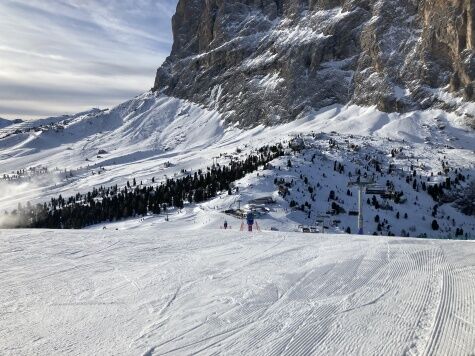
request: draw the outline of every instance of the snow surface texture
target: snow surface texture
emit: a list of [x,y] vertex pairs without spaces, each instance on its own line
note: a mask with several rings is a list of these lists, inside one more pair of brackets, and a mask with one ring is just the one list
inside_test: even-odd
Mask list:
[[[238,183],[242,195],[227,197],[222,196],[199,207],[189,206],[173,219],[199,219],[210,214],[210,210],[236,208],[238,197],[245,204],[249,200],[261,196],[277,196],[277,188],[273,183],[274,176],[297,180],[301,172],[311,180],[313,185],[322,184],[316,202],[312,202],[314,213],[309,221],[306,214],[290,212],[287,201],[280,200],[262,224],[266,230],[274,226],[281,230],[294,231],[299,224],[314,224],[316,214],[326,213],[328,206],[327,198],[330,190],[335,190],[340,197],[346,195],[348,179],[333,173],[333,161],[338,160],[346,165],[346,171],[355,169],[366,153],[375,156],[377,152],[386,165],[389,161],[408,172],[411,163],[427,167],[427,174],[441,170],[440,160],[449,161],[452,167],[461,169],[473,177],[475,173],[475,133],[463,125],[460,114],[464,112],[475,112],[472,106],[460,106],[459,113],[448,113],[438,110],[419,111],[403,114],[389,114],[380,112],[375,109],[355,106],[332,106],[305,116],[291,123],[273,127],[259,126],[251,130],[223,126],[219,113],[179,99],[146,93],[110,110],[102,111],[95,109],[90,112],[11,125],[10,135],[0,138],[0,176],[31,167],[48,167],[48,174],[34,175],[31,181],[0,181],[0,211],[17,208],[17,204],[44,202],[61,194],[65,197],[100,186],[125,185],[126,181],[134,178],[149,185],[153,176],[158,183],[169,177],[180,176],[182,168],[191,172],[211,166],[214,156],[233,155],[239,147],[243,156],[264,145],[289,140],[294,135],[338,131],[333,137],[343,146],[346,139],[367,149],[360,153],[331,151],[325,145],[327,138],[312,144],[314,153],[318,153],[317,162],[310,165],[311,154],[292,158],[297,169],[285,171],[285,161],[280,163],[284,171],[267,171],[251,175]],[[374,218],[376,214],[398,228],[391,231],[397,235],[404,229],[416,236],[423,232],[433,237],[447,237],[446,226],[437,234],[431,231],[431,210],[434,203],[424,192],[417,203],[411,186],[404,184],[397,189],[404,189],[408,202],[400,211],[401,216],[408,212],[409,220],[395,220],[396,211],[388,213],[374,211],[368,206],[366,219],[367,233],[375,231]],[[475,218],[464,216],[446,203],[438,220],[441,225],[454,224],[445,217],[454,218],[456,226],[475,236]],[[391,148],[405,147],[405,159],[384,158]],[[353,232],[357,231],[356,217],[341,217],[343,230],[349,226]],[[143,221],[138,220],[115,224],[119,228],[130,228],[144,225]],[[355,193],[353,197],[344,197],[346,201],[345,209],[355,209],[357,200]],[[146,220],[152,224],[164,223],[163,216]],[[218,161],[225,165],[230,161],[223,156]],[[268,78],[265,83],[271,83],[277,78]],[[382,177],[380,183],[384,184],[386,178]],[[306,186],[295,186],[301,190]],[[422,217],[428,219],[421,224]]]
[[178,355],[219,353],[257,355],[469,355],[475,351],[475,244],[471,242],[326,235],[305,235],[293,233],[254,233],[213,230],[206,231],[143,229],[131,235],[128,231],[0,231],[0,302],[2,309],[0,320],[0,355],[34,354],[109,355]]

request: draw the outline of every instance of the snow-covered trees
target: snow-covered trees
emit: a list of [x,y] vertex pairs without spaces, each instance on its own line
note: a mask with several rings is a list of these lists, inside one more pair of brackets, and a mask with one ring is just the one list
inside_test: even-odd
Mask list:
[[463,213],[467,215],[475,215],[475,180],[470,182],[466,188],[459,193],[456,201],[455,202],[456,207]]
[[[229,191],[232,182],[241,178],[274,159],[283,155],[282,145],[278,145],[271,149],[268,145],[258,150],[258,154],[252,154],[241,161],[233,161],[227,166],[216,166],[210,167],[204,172],[200,170],[176,179],[168,179],[159,185],[144,186],[141,181],[139,185],[134,177],[132,181],[132,185],[128,182],[121,190],[117,186],[96,188],[85,194],[80,194],[64,199],[60,196],[52,199],[49,203],[39,204],[35,206],[28,205],[24,207],[20,205],[15,212],[17,216],[12,227],[59,228],[80,228],[107,221],[113,221],[136,216],[143,216],[149,213],[158,214],[170,207],[174,207],[180,209],[184,207],[184,201],[199,203],[216,196],[219,191]],[[310,204],[306,204],[310,209]]]

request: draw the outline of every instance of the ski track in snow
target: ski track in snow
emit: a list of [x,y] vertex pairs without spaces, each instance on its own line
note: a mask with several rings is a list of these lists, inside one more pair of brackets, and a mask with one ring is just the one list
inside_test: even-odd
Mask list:
[[475,349],[475,244],[470,242],[328,235],[303,235],[294,233],[268,232],[250,234],[246,232],[214,230],[183,231],[148,228],[130,231],[46,231],[42,230],[0,231],[0,305],[0,355],[47,354],[186,355],[190,354],[307,355],[470,355]]

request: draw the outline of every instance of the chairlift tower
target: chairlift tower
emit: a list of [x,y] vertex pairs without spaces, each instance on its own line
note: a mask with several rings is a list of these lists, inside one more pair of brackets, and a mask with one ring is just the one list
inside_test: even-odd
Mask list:
[[364,223],[363,214],[363,194],[365,191],[367,186],[374,184],[374,182],[370,181],[363,181],[358,180],[354,181],[351,181],[348,183],[348,187],[358,187],[358,234],[363,236],[364,232],[363,227]]

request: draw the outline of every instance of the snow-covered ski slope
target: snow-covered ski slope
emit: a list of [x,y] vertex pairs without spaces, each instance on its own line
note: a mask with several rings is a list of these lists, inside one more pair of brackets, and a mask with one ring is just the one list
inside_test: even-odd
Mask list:
[[[289,124],[268,128],[260,126],[249,130],[225,126],[219,113],[188,102],[148,92],[115,108],[9,125],[0,134],[0,179],[5,173],[14,177],[0,181],[0,211],[15,208],[19,203],[48,201],[52,197],[73,195],[99,186],[124,185],[128,179],[150,185],[153,176],[157,182],[210,166],[215,158],[224,165],[233,157],[242,158],[261,146],[288,140],[301,133],[311,148],[272,162],[280,167],[257,171],[236,182],[240,194],[222,193],[204,204],[187,204],[183,210],[169,209],[170,216],[148,216],[94,226],[85,231],[0,231],[0,354],[108,354],[140,355],[220,353],[258,355],[286,354],[347,355],[469,355],[475,352],[475,246],[472,242],[292,233],[299,224],[314,224],[315,215],[327,211],[329,190],[334,189],[347,210],[356,208],[356,197],[346,195],[348,177],[333,171],[333,160],[346,164],[345,174],[364,164],[365,155],[394,163],[406,175],[410,166],[425,167],[427,175],[440,169],[441,160],[473,177],[475,173],[475,135],[462,121],[465,114],[475,115],[475,110],[468,104],[451,113],[435,110],[402,114],[386,114],[371,108],[333,106],[304,116]],[[396,175],[391,177],[404,192],[409,202],[396,207],[402,216],[396,220],[395,211],[380,211],[366,205],[365,227],[369,234],[375,229],[374,214],[388,220],[397,235],[401,230],[430,233],[432,200]],[[238,231],[241,221],[221,212],[262,196],[272,196],[277,202],[259,222],[263,232],[251,234]],[[302,203],[307,199],[308,185],[319,185],[311,216],[289,208],[289,203],[278,195],[274,179],[294,180],[291,197]],[[473,237],[475,221],[446,203],[438,212],[441,238],[448,228],[461,227]],[[334,231],[343,231],[347,225],[356,232],[356,218],[345,214]],[[388,151],[403,146],[404,155],[391,158]],[[231,231],[218,230],[225,217],[232,227]],[[359,153],[348,148],[345,141],[363,147]],[[329,148],[328,138],[337,141],[341,149]],[[14,178],[16,172],[27,169],[27,177]],[[286,167],[288,157],[294,162],[292,168]],[[304,183],[300,175],[308,176],[309,184]],[[267,232],[276,227],[282,232]],[[323,139],[314,138],[324,131]]]
[[241,231],[164,229],[149,228],[135,231],[53,231],[31,230],[0,231],[0,305],[0,355],[62,354],[81,355],[158,355],[221,354],[238,355],[469,355],[475,353],[475,246],[473,242],[325,235],[267,232],[250,234]]

